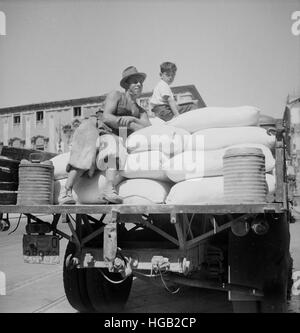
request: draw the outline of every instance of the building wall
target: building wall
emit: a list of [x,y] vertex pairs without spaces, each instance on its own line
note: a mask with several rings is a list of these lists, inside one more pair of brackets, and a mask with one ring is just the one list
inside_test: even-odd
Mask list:
[[[81,117],[73,117],[73,107],[68,107],[57,109],[50,109],[27,111],[0,115],[0,141],[5,145],[28,148],[40,149],[44,140],[44,150],[52,152],[64,152],[69,151],[70,147],[69,147],[71,138],[70,133],[64,132],[64,125],[71,125],[74,120],[82,121],[83,118],[88,117],[99,109],[99,104],[93,105],[83,105],[81,108]],[[38,111],[43,111],[43,121],[37,121],[36,115]],[[14,116],[20,115],[20,123],[14,125]]]
[[[59,102],[60,107],[53,107],[57,102],[52,102],[46,103],[44,108],[39,108],[39,104],[35,104],[4,109],[0,109],[0,143],[7,146],[21,147],[35,149],[39,149],[51,152],[60,153],[69,151],[72,137],[75,129],[76,121],[80,122],[85,118],[90,116],[98,111],[100,106],[103,111],[104,102],[94,103],[87,101],[94,100],[95,97],[91,97],[84,103],[75,103],[81,99]],[[199,107],[205,106],[197,90],[194,86],[183,86],[179,87],[174,87],[174,96],[178,103],[185,103],[187,102],[198,103],[200,100]],[[144,93],[137,102],[148,112],[149,116],[153,116],[150,111],[149,106],[149,100],[152,93]],[[81,115],[77,117],[74,116],[74,107],[81,107]],[[43,112],[43,120],[38,122],[37,115],[38,112]],[[20,121],[15,123],[14,118],[20,116]],[[100,99],[104,101],[104,94]]]

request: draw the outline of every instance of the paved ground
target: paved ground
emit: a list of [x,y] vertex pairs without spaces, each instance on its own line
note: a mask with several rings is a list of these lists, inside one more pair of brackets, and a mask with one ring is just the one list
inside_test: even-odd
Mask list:
[[[23,312],[30,313],[34,312],[55,313],[72,313],[76,312],[69,304],[66,299],[64,293],[62,279],[62,264],[56,265],[36,265],[24,264],[22,256],[22,236],[24,232],[24,223],[21,223],[17,231],[8,236],[8,232],[0,233],[0,270],[6,274],[6,296],[0,296],[0,313],[14,313]],[[126,313],[222,313],[232,312],[231,304],[227,299],[227,294],[223,292],[218,292],[185,287],[181,288],[178,293],[172,294],[166,290],[146,283],[138,279],[133,281],[133,287],[127,304],[124,311]],[[300,221],[291,225],[291,251],[294,261],[294,271],[300,271]],[[289,311],[300,313],[300,296],[294,296],[290,304]],[[66,240],[61,240],[61,263],[66,245]],[[17,219],[12,219],[12,227],[10,231],[16,227]],[[67,226],[63,225],[62,229],[67,230]]]

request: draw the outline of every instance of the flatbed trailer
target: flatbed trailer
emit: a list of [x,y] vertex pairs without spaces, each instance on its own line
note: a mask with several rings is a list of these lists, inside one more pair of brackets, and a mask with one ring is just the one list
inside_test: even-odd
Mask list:
[[[285,312],[288,298],[292,265],[289,249],[290,244],[289,225],[291,221],[290,206],[287,190],[284,123],[278,121],[273,132],[276,136],[275,156],[276,160],[276,189],[274,195],[268,196],[266,202],[236,203],[221,202],[196,205],[172,205],[164,204],[142,205],[33,205],[29,206],[13,205],[0,205],[0,220],[8,222],[8,213],[18,213],[27,217],[26,234],[23,238],[23,252],[25,263],[56,263],[59,255],[59,239],[64,238],[69,240],[64,258],[63,273],[65,293],[70,304],[80,312],[111,312],[120,311],[125,306],[132,285],[133,275],[152,283],[159,284],[171,291],[172,287],[181,285],[227,291],[235,312]],[[52,216],[52,223],[46,222],[36,215],[42,213]],[[69,224],[70,234],[61,231],[59,227],[61,222]]]

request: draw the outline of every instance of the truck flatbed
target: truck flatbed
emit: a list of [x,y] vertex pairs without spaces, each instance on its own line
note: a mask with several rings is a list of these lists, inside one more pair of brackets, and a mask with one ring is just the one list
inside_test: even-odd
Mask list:
[[193,213],[202,214],[244,214],[267,213],[282,213],[286,210],[282,203],[276,203],[259,202],[255,203],[244,203],[230,204],[226,203],[212,204],[177,205],[163,204],[139,205],[126,204],[116,205],[106,204],[82,205],[83,204],[74,205],[0,205],[0,213],[17,213],[32,214],[36,213],[53,214],[108,214],[113,211],[122,214],[185,214]]

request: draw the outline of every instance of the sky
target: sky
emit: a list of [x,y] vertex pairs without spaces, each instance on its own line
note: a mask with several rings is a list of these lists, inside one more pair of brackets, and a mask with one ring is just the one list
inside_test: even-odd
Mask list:
[[50,0],[0,0],[0,9],[6,16],[6,36],[0,36],[0,108],[4,107],[101,95],[115,89],[121,89],[119,85],[122,71],[131,64],[148,75],[144,85],[144,92],[151,91],[159,79],[159,65],[164,61],[171,61],[176,63],[178,70],[173,86],[189,84],[194,84],[208,106],[229,106],[252,105],[260,108],[262,113],[278,117],[282,115],[288,94],[300,94],[300,36],[294,36],[291,31],[292,21],[291,16],[293,12],[300,11],[300,0],[121,0]]

